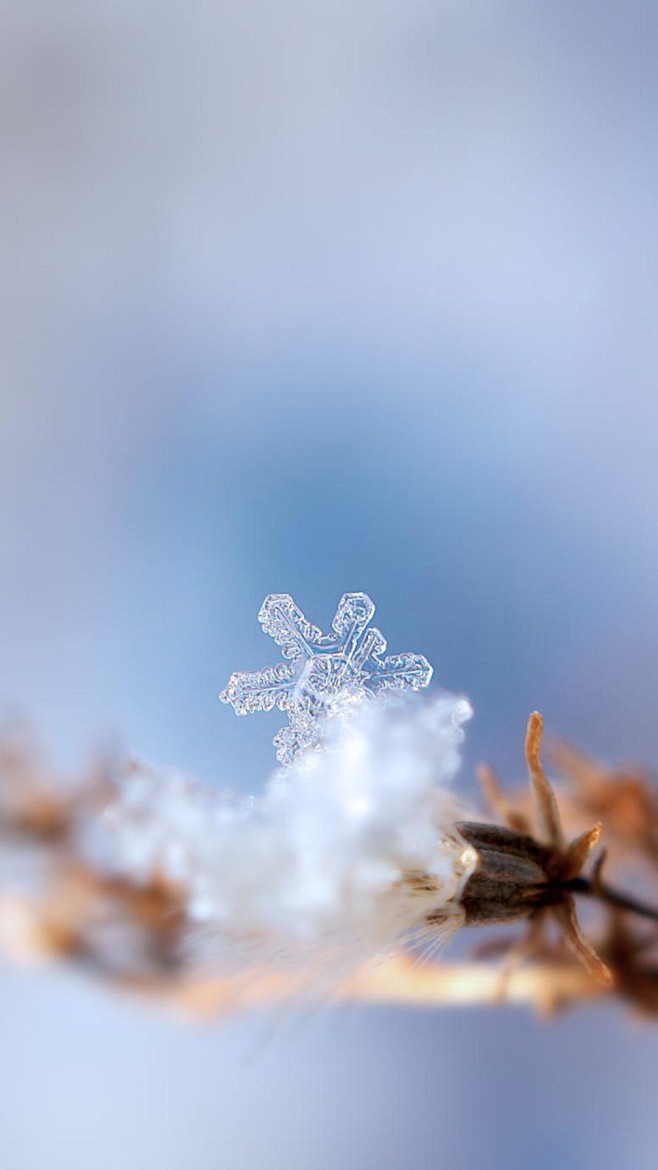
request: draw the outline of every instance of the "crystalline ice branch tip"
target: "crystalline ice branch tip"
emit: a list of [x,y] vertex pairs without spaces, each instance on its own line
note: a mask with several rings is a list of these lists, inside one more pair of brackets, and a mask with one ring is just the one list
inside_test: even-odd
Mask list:
[[423,656],[409,652],[384,656],[388,644],[379,629],[370,625],[376,606],[365,593],[345,593],[341,599],[328,634],[309,622],[289,594],[270,594],[265,599],[258,616],[263,628],[281,648],[283,660],[259,670],[234,672],[219,698],[232,705],[238,715],[278,708],[287,712],[290,726],[280,730],[274,738],[278,760],[288,765],[303,751],[321,747],[323,720],[356,702],[375,698],[390,690],[417,690],[429,684],[433,668]]

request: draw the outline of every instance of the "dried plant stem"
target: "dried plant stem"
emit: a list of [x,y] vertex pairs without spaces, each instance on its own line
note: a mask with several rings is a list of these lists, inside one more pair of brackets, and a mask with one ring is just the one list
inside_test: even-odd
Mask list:
[[[398,956],[386,961],[367,964],[336,993],[336,1002],[423,1008],[443,1006],[465,1007],[500,1004],[501,1000],[501,971],[499,966],[475,961],[468,962],[431,964],[424,967],[408,957]],[[267,1008],[290,997],[289,979],[284,973],[269,972],[265,975],[254,971],[252,979],[216,979],[184,985],[165,993],[164,999],[175,1011],[202,1018],[217,1016],[260,1007]],[[589,975],[583,967],[567,960],[550,959],[505,972],[504,991],[505,1002],[533,1007],[544,1015],[562,1005],[599,996],[607,989]]]
[[596,899],[616,909],[626,911],[651,920],[658,923],[658,909],[650,906],[599,881],[595,881],[579,876],[566,883],[564,887],[572,893],[581,895]]
[[476,766],[476,773],[483,795],[488,807],[497,821],[506,826],[521,833],[529,833],[531,828],[528,817],[517,809],[513,803],[508,798],[501,784],[499,777],[492,765],[488,763],[482,763]]
[[611,987],[614,983],[614,977],[608,966],[602,960],[592,945],[583,934],[577,917],[574,899],[570,898],[555,907],[555,915],[563,927],[563,938],[566,945],[578,959],[590,975],[601,985]]
[[[475,962],[444,964],[419,968],[404,958],[397,958],[386,963],[367,966],[344,990],[342,998],[393,1004],[406,1004],[420,1007],[442,1005],[465,1006],[500,1003],[501,972],[499,967]],[[603,991],[581,966],[567,962],[549,961],[514,968],[505,974],[505,1002],[528,1004],[548,1011],[562,1002],[591,997]]]

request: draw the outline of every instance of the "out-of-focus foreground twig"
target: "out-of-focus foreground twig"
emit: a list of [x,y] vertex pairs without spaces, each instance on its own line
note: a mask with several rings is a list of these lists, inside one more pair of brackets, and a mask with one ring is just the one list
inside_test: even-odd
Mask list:
[[[561,897],[530,902],[523,932],[511,940],[507,934],[488,939],[468,961],[422,963],[406,952],[365,965],[335,990],[333,998],[367,1003],[424,1006],[518,1003],[546,1013],[591,999],[618,996],[647,1016],[658,1016],[658,932],[650,908],[658,905],[658,796],[648,776],[638,768],[607,769],[565,744],[555,743],[548,753],[561,778],[557,785],[549,784],[540,761],[541,719],[531,716],[526,747],[531,789],[504,790],[491,766],[482,766],[480,777],[491,820],[461,827],[486,859],[512,857],[502,886],[507,896],[529,897],[521,879],[510,895],[518,866],[542,865]],[[74,783],[64,784],[37,756],[28,738],[8,735],[0,749],[0,948],[12,960],[63,960],[115,986],[192,1015],[214,1017],[287,999],[296,985],[290,971],[274,962],[223,975],[199,966],[187,945],[184,889],[163,874],[141,883],[119,880],[95,867],[77,846],[76,826],[80,818],[100,815],[112,790],[111,768],[94,768]],[[584,895],[594,914],[585,934],[577,922],[574,897]],[[600,839],[605,846],[586,877],[581,875]],[[471,889],[479,891],[488,872],[484,861],[480,878]],[[608,884],[612,880],[630,894],[621,896]]]

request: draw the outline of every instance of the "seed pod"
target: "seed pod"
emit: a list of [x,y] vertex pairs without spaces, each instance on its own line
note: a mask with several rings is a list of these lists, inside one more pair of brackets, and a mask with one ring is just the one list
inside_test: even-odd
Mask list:
[[457,826],[462,836],[476,851],[478,860],[474,871],[464,886],[461,901],[465,916],[465,925],[478,925],[500,923],[526,917],[541,908],[557,903],[563,896],[559,886],[551,878],[547,869],[550,853],[532,837],[500,826],[467,822],[461,822]]

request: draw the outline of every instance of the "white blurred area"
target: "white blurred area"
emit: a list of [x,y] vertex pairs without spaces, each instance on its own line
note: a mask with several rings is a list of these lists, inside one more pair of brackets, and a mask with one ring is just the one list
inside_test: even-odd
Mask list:
[[[58,760],[71,766],[91,744],[117,736],[152,759],[250,790],[269,768],[276,719],[237,721],[215,698],[232,669],[263,666],[272,652],[255,619],[265,593],[290,590],[311,618],[326,626],[344,589],[371,593],[391,649],[425,652],[443,685],[470,693],[476,712],[468,749],[517,770],[526,711],[541,706],[551,727],[608,756],[654,759],[658,631],[656,327],[658,11],[652,3],[465,3],[422,0],[174,3],[169,0],[21,1],[0,8],[1,249],[0,572],[0,702],[33,715]],[[70,981],[11,975],[2,982],[3,1052],[0,1163],[4,1170],[166,1170],[436,1167],[515,1167],[654,1166],[657,1130],[645,1095],[656,1061],[654,1037],[584,1016],[547,1031],[520,1017],[356,1015],[326,1016],[306,1040],[276,1039],[263,1062],[249,1063],[251,1027],[193,1033]]]

